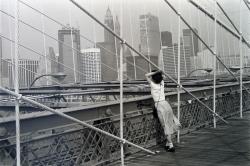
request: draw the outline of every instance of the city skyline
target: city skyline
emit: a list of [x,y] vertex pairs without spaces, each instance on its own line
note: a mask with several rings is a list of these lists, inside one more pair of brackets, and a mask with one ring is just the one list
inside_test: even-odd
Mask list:
[[[59,35],[60,30],[65,32],[65,27],[58,27],[57,37],[60,42],[54,41],[53,43],[44,35],[40,34],[40,36],[44,41],[33,42],[29,37],[31,36],[36,37],[36,35],[31,35],[25,36],[25,32],[29,31],[20,25],[20,29],[24,32],[20,34],[20,43],[23,43],[28,46],[32,46],[34,42],[40,44],[39,47],[41,47],[40,53],[49,57],[46,61],[46,57],[35,55],[24,49],[19,49],[19,54],[22,59],[38,60],[39,64],[38,73],[47,73],[52,72],[52,65],[56,66],[53,61],[59,62],[58,67],[58,72],[66,72],[68,76],[64,82],[73,82],[81,82],[82,78],[81,74],[78,72],[81,64],[79,64],[80,50],[84,49],[97,47],[100,48],[101,61],[102,81],[118,80],[120,46],[120,42],[110,33],[103,28],[101,33],[98,33],[98,28],[92,21],[93,29],[93,44],[88,45],[84,39],[86,34],[82,29],[81,25],[74,24],[72,18],[68,20],[66,26],[69,28],[74,28],[74,31],[68,30],[67,34]],[[160,52],[161,46],[165,46],[172,47],[173,51],[177,45],[176,28],[174,27],[176,20],[174,22],[174,14],[172,18],[168,18],[169,24],[163,28],[163,22],[161,22],[161,8],[159,8],[158,15],[156,11],[151,11],[145,8],[129,21],[125,19],[124,23],[129,23],[124,26],[131,30],[131,25],[135,25],[135,29],[130,35],[128,31],[126,33],[126,28],[121,28],[119,20],[124,18],[119,13],[118,8],[114,8],[114,4],[107,4],[107,8],[101,8],[106,10],[101,21],[116,33],[120,35],[122,29],[125,40],[129,36],[132,40],[127,41],[132,42],[133,46],[157,65],[159,61],[158,57]],[[130,64],[125,63],[122,65],[124,68],[124,75],[128,74],[130,78],[135,78],[136,74],[139,79],[144,79],[144,74],[150,70],[147,62],[133,53],[131,53],[132,58],[125,57]],[[204,50],[204,46],[193,33],[182,24],[180,38],[183,47],[190,47],[190,56],[197,56],[197,53]],[[239,48],[235,47],[236,39],[232,39],[230,35],[224,37],[220,30],[218,27],[218,38],[223,42],[223,36],[227,41],[222,45],[218,44],[218,52],[223,56],[228,55],[236,57],[239,53]],[[197,29],[197,25],[192,27],[196,33],[208,39],[206,42],[209,46],[213,46],[213,40],[212,29],[213,23],[208,24],[208,21],[205,26],[209,25],[206,29],[207,33],[204,33],[204,29]],[[11,54],[4,52],[9,48],[13,48],[13,44],[6,47],[6,41],[4,38],[3,47],[3,59],[9,59],[5,56]],[[196,62],[195,59],[191,59],[192,63],[186,68],[186,72],[190,70]],[[46,33],[47,22],[44,18],[39,21],[44,20],[43,25],[43,29]],[[76,70],[76,72],[70,69],[66,69],[62,64]],[[68,55],[72,54],[74,60],[70,57],[64,55]],[[35,45],[34,50],[40,50]],[[133,66],[133,72],[131,75],[131,66]],[[45,78],[44,81],[40,81],[41,84],[45,84]],[[73,44],[74,50],[69,47]],[[230,49],[232,44],[234,44],[234,48]],[[2,28],[0,32],[6,32]],[[135,36],[136,28],[138,33]],[[70,16],[75,16],[72,12]],[[14,35],[10,33],[10,38]],[[55,52],[53,57],[51,52]],[[230,62],[234,58],[229,58]],[[6,23],[6,20],[0,20]],[[20,17],[25,20],[24,16]],[[188,10],[183,8],[183,11]],[[225,46],[229,49],[224,49]],[[133,42],[133,35],[135,40]],[[137,66],[131,65],[132,64],[138,65]],[[68,60],[62,60],[66,58]],[[183,55],[185,56],[185,51]]]
[[[124,24],[127,28],[123,28],[125,40],[138,49],[139,42],[139,15],[145,14],[149,12],[159,17],[160,31],[170,31],[173,35],[173,42],[177,43],[177,32],[175,29],[177,22],[173,20],[177,18],[164,2],[155,3],[155,4],[148,0],[147,0],[144,7],[135,10],[136,6],[140,5],[140,1],[136,2],[126,2],[124,6],[125,13],[128,13],[127,17],[123,17]],[[60,8],[55,10],[51,8],[54,5],[47,5],[56,2],[56,1],[51,2],[45,1],[37,3],[31,1],[30,4],[45,12],[46,14],[50,15],[61,22],[65,25],[71,22],[71,26],[81,29],[82,36],[83,35],[95,42],[99,41],[103,41],[102,33],[103,29],[101,28],[89,18],[80,11],[78,10],[71,11],[71,19],[75,19],[70,21],[69,13],[71,9],[64,10],[67,5],[70,5],[64,1],[59,1]],[[21,20],[33,22],[31,24],[41,30],[44,23],[44,31],[49,34],[56,37],[58,33],[55,31],[51,31],[51,29],[59,29],[60,27],[56,26],[52,27],[51,21],[45,18],[37,19],[33,13],[35,13],[23,5],[21,5],[21,12],[24,14],[21,16]],[[110,1],[110,3],[99,1],[100,2],[82,3],[83,7],[87,7],[95,15],[101,20],[104,20],[104,14],[109,6],[112,13],[121,19],[118,5],[120,1]],[[29,38],[32,36],[37,36],[37,38],[41,37],[41,34],[37,33],[22,25],[20,28],[22,32],[21,41],[32,47],[39,51],[43,52],[43,43],[42,38],[34,42]],[[184,0],[182,6],[187,6],[186,8],[182,7],[182,12],[186,19],[193,17],[197,17],[197,13],[193,12],[188,12],[193,8],[186,2]],[[189,21],[194,27],[200,31],[205,28],[206,30],[206,22],[202,21],[204,16],[200,14],[200,23],[195,18],[193,21]],[[226,9],[235,11],[229,13],[234,22],[238,25],[238,18],[237,20],[235,9],[232,9],[232,5],[227,5],[227,1],[221,1]],[[4,2],[1,8],[5,11],[8,11],[13,14],[11,7],[14,5],[9,2]],[[82,48],[93,47],[93,43],[90,43],[81,37],[82,43],[81,41]],[[46,45],[54,47],[56,52],[58,52],[57,44],[46,38]],[[27,51],[21,50],[22,58],[26,58],[25,56],[31,57],[33,55]],[[4,26],[1,30],[5,36],[9,36],[8,26]],[[8,17],[2,15],[2,24],[8,25],[9,23]],[[204,35],[204,29],[201,34],[203,39],[208,40],[208,35]],[[248,28],[248,23],[243,28],[243,33],[250,28]],[[213,35],[212,35],[208,43],[212,43],[213,39]],[[209,7],[213,4],[207,4],[207,9],[211,11]],[[95,10],[91,8],[91,4],[96,6]],[[212,34],[212,28],[210,28],[208,33]],[[172,1],[173,5],[176,7],[175,1]],[[225,22],[231,27],[227,20]],[[218,17],[222,17],[221,12]],[[12,30],[12,39],[13,37],[13,29]],[[10,24],[13,24],[12,20]],[[181,28],[185,30],[185,27]],[[33,34],[31,35],[25,35],[27,34]],[[244,6],[241,8],[245,9]],[[165,17],[166,15],[170,17]]]

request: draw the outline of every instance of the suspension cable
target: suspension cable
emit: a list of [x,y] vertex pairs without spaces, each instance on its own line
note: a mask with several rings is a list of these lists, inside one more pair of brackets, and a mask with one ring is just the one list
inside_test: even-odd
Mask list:
[[[146,57],[141,53],[134,48],[129,44],[122,38],[113,31],[108,27],[100,21],[94,16],[81,6],[76,2],[73,0],[68,0],[71,2],[82,11],[86,14],[93,19],[104,28],[114,35],[116,37],[128,47],[137,54],[142,57],[146,61],[156,68],[156,69],[160,70],[160,68],[152,62]],[[206,104],[199,100],[199,99],[180,84],[168,74],[166,72],[162,71],[162,73],[168,77],[171,80],[178,86],[190,95],[195,99],[202,105],[211,113],[216,116],[220,119],[227,124],[229,123],[221,117],[221,116],[216,113],[214,113],[212,109],[207,106]]]
[[[167,1],[169,0],[164,0],[169,7],[178,15],[180,15],[181,20],[185,23],[188,27],[197,37],[207,48],[212,54],[212,55],[216,56],[217,59],[226,69],[233,77],[235,79],[240,83],[240,81],[233,73],[223,62],[218,56],[207,44],[194,30],[189,24],[183,17],[183,16],[179,14],[179,12],[173,7],[174,6]],[[250,94],[250,92],[244,85],[244,89]],[[72,1],[74,0],[69,0]]]
[[53,109],[47,106],[35,101],[30,99],[26,97],[4,88],[0,86],[0,90],[6,93],[16,97],[16,98],[20,99],[37,106],[41,108],[51,112],[55,114],[70,120],[87,127],[93,130],[108,136],[117,140],[118,140],[123,143],[127,143],[127,144],[137,148],[151,154],[155,154],[156,153],[152,151],[144,148],[129,141],[125,139],[121,139],[121,138],[110,133],[93,126],[76,118],[70,116],[58,110]]

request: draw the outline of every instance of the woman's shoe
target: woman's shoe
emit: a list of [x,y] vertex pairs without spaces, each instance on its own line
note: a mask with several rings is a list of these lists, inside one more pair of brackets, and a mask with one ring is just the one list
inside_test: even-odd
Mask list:
[[175,148],[173,146],[172,148],[168,148],[167,151],[168,152],[175,152]]
[[168,146],[164,146],[164,148],[166,151],[171,147]]

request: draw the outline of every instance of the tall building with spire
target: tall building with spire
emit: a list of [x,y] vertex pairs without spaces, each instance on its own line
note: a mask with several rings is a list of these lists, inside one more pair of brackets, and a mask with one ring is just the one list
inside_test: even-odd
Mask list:
[[[108,8],[106,12],[104,20],[104,24],[110,28],[112,30],[114,30],[114,23],[113,16],[112,16],[110,8],[108,6]],[[113,43],[115,42],[115,38],[110,32],[105,29],[104,30],[104,42]]]
[[[98,42],[97,44],[100,49],[101,61],[101,80],[104,81],[113,81],[118,79],[119,62],[120,42],[108,31],[104,29],[104,42]],[[118,19],[118,17],[114,18],[109,7],[108,8],[106,12],[104,20],[104,24],[117,34],[120,35],[120,25]]]

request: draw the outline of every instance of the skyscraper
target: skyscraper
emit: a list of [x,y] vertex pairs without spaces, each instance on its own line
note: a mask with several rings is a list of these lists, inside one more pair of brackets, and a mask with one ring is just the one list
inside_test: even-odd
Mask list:
[[[187,46],[191,48],[191,56],[197,56],[197,52],[199,52],[198,37],[189,29],[183,29],[183,36],[184,46]],[[194,30],[198,35],[198,30],[194,28]]]
[[[67,75],[65,79],[64,80],[65,83],[68,83],[79,82],[80,74],[81,73],[77,72],[79,69],[79,65],[80,49],[80,30],[68,26],[68,27],[62,29],[58,31],[58,38],[60,42],[58,43],[59,45],[59,52],[58,63],[59,61],[58,68],[58,72],[62,72],[66,74]],[[67,68],[69,67],[73,69],[71,69]],[[74,49],[71,48],[73,47]]]
[[[111,33],[104,29],[104,42],[98,42],[97,44],[98,46],[96,47],[100,48],[101,60],[101,70],[102,74],[101,75],[102,79],[100,80],[105,81],[110,81],[117,80],[118,78],[119,58],[118,60],[120,49],[120,42],[117,40],[115,38]],[[109,27],[110,29],[114,31],[119,35],[120,33],[120,25],[118,19],[118,17],[116,17],[115,24],[113,17],[109,8],[108,8],[106,12],[105,18],[104,21],[105,25]]]
[[82,49],[81,52],[80,67],[80,71],[85,74],[82,76],[80,81],[83,83],[96,83],[101,82],[101,64],[100,49],[98,48],[90,48],[86,49]]
[[[104,20],[104,24],[110,28],[112,30],[114,30],[114,22],[113,17],[109,8],[109,6],[106,12]],[[104,42],[113,43],[115,43],[115,38],[110,32],[105,29],[104,30]]]
[[172,33],[168,31],[162,31],[161,34],[161,45],[164,46],[169,46],[169,47],[173,45],[172,42]]
[[145,15],[140,15],[140,33],[141,49],[142,53],[147,56],[154,56],[158,57],[159,56],[160,48],[160,37],[159,22],[158,17],[155,16],[150,13],[149,13]]
[[[169,47],[163,46],[162,49],[163,59],[164,71],[172,76],[177,77],[177,71],[178,49],[178,45],[176,44],[172,45],[174,46]],[[190,59],[191,53],[191,48],[182,44],[181,46],[180,53],[180,76],[186,76],[191,70],[191,63]]]

